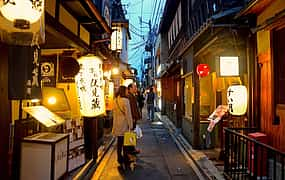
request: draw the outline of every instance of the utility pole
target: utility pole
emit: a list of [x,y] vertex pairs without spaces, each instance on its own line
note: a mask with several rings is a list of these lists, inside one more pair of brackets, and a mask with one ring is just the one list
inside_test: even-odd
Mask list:
[[[144,78],[144,67],[143,69],[144,65],[143,59],[144,57],[144,51],[141,56],[141,83],[144,88],[144,84],[142,83],[144,83],[143,78],[144,80],[143,76]],[[142,32],[142,24],[143,20],[142,19],[143,17],[142,16],[143,8],[144,0],[142,0],[141,12],[140,21],[140,27],[141,35],[143,35]]]
[[151,25],[151,20],[149,20],[149,37],[150,43],[151,59],[151,64],[152,74],[151,81],[151,85],[154,85],[155,69],[154,49],[154,35]]

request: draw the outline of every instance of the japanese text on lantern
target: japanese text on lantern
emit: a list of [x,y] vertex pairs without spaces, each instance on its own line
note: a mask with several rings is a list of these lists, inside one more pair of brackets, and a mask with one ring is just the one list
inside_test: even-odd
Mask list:
[[246,113],[247,107],[247,90],[245,86],[241,85],[233,85],[229,87],[227,91],[227,95],[229,110],[230,114],[235,115],[243,115]]
[[104,85],[102,65],[102,61],[97,57],[83,57],[78,60],[78,61],[80,65],[80,70],[78,74],[76,75],[75,79],[77,86],[77,90],[79,98],[80,107],[80,111],[83,116],[92,117],[105,113],[104,89]]

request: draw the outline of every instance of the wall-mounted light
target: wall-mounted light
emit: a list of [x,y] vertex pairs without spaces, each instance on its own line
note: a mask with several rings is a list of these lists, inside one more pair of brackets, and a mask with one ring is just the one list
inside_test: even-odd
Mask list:
[[239,57],[237,56],[221,56],[219,59],[219,65],[218,69],[220,70],[219,73],[220,76],[239,76]]
[[243,115],[246,113],[247,107],[247,88],[243,85],[231,85],[227,90],[227,97],[229,109],[230,114],[235,115]]
[[119,69],[116,67],[115,66],[112,70],[112,74],[114,75],[118,75],[119,73]]
[[57,101],[55,97],[53,96],[48,98],[48,102],[51,106],[52,105],[56,104]]
[[85,56],[84,56],[77,60],[80,66],[80,68],[79,73],[75,76],[75,80],[77,87],[77,92],[79,97],[80,107],[80,111],[82,115],[83,116],[90,117],[94,117],[102,114],[105,113],[105,105],[103,71],[103,63],[102,59],[97,56],[91,55],[92,54]]

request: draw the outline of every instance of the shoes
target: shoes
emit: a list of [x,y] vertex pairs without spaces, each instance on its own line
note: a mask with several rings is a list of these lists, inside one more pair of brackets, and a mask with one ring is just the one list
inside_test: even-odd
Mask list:
[[133,154],[139,154],[140,152],[140,150],[139,149],[135,149],[132,153]]

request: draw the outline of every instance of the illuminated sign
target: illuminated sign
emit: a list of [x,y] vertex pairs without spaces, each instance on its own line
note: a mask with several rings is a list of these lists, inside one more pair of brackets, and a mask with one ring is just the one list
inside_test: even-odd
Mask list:
[[107,84],[106,82],[105,94],[106,110],[111,110],[113,109],[113,105],[114,91],[114,83],[112,82],[108,82]]
[[80,68],[79,73],[75,76],[75,80],[77,87],[77,91],[79,98],[80,107],[80,111],[82,116],[90,117],[94,117],[102,114],[105,113],[104,87],[103,72],[102,66],[103,64],[102,60],[98,57],[97,56],[87,55],[88,56],[81,57],[78,61]]
[[227,97],[229,109],[230,114],[235,115],[243,115],[246,113],[247,107],[247,90],[245,86],[241,85],[231,85],[227,90]]
[[65,122],[65,120],[61,118],[61,117],[50,111],[50,110],[43,106],[31,106],[29,107],[23,107],[23,110],[32,116],[37,120],[43,124],[47,127],[56,126],[54,125],[59,125]]
[[113,31],[114,30],[112,33],[111,38],[111,50],[116,51],[121,51],[122,49],[122,27],[113,27]]
[[220,59],[220,67],[219,65],[220,72],[220,76],[239,76],[239,60],[237,56],[231,56],[225,57],[227,56],[221,56]]

